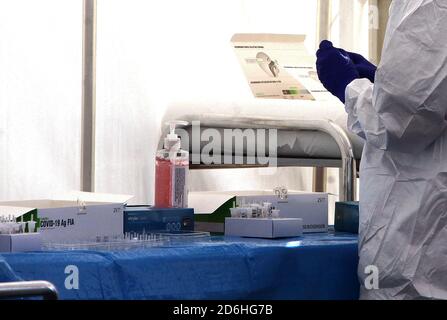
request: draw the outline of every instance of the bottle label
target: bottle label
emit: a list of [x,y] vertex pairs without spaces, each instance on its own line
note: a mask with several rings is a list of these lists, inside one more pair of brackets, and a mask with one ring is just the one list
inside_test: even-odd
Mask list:
[[187,201],[187,182],[188,166],[173,166],[172,175],[172,206],[179,208],[185,208],[188,206]]

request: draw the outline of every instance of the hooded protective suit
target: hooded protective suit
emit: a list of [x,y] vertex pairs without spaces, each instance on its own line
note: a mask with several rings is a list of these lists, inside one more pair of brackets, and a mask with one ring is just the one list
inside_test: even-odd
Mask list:
[[[446,130],[447,96],[447,0],[394,0],[390,12],[390,18],[381,63],[377,71],[374,86],[367,78],[352,81],[346,89],[346,109],[348,113],[348,125],[351,130],[366,140],[361,163],[360,204],[359,273],[362,299],[447,299],[447,134]],[[370,289],[374,282],[368,266],[377,266],[379,278],[378,289]]]

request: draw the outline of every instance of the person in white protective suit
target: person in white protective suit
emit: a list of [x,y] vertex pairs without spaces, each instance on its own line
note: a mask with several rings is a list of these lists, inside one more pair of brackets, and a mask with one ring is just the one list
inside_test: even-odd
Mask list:
[[[447,76],[447,0],[393,0],[390,10],[390,17],[381,61],[372,83],[356,69],[356,64],[347,52],[333,47],[327,41],[319,49],[317,66],[320,78],[327,89],[335,94],[343,90],[349,129],[364,139],[365,143],[360,168],[360,200],[359,259],[360,299],[447,299]],[[374,281],[374,272],[378,271],[378,282]],[[332,81],[335,76],[339,82]]]

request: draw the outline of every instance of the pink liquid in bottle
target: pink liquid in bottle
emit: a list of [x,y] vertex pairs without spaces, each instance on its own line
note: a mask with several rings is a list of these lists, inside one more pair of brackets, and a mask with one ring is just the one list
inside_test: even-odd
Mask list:
[[166,156],[167,152],[161,152],[157,155],[156,160],[155,189],[155,206],[162,208],[173,208],[171,207],[183,208],[187,207],[187,184],[189,164],[189,154],[181,149],[173,160]]
[[172,191],[172,165],[170,160],[158,157],[156,159],[156,166],[155,183],[156,187],[155,198],[155,206],[162,208],[167,208],[172,206]]

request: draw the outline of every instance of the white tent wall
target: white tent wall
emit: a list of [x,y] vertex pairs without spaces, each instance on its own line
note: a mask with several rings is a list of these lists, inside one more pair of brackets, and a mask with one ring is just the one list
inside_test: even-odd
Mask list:
[[77,0],[0,0],[0,200],[48,197],[55,193],[80,188],[80,144],[81,94],[82,2]]
[[131,194],[136,196],[133,201],[140,203],[148,203],[153,196],[154,169],[154,161],[161,118],[164,108],[164,83],[160,76],[168,70],[163,62],[163,43],[159,41],[160,37],[157,33],[158,27],[153,18],[162,19],[155,13],[153,1],[119,0],[99,0],[97,6],[97,72],[96,129],[95,191],[102,192]]
[[[315,51],[316,1],[279,0],[274,2],[263,0],[227,1],[219,0],[167,0],[163,1],[129,0],[98,0],[97,112],[96,167],[96,190],[102,192],[130,193],[135,195],[135,202],[151,203],[153,198],[155,149],[158,143],[160,120],[171,101],[212,101],[230,94],[235,97],[252,97],[230,43],[231,36],[236,32],[281,33],[304,33],[308,35],[307,44],[311,51]],[[211,172],[195,171],[191,173],[191,190],[234,189],[240,185],[237,171],[233,171],[235,176],[234,184],[227,183],[230,172],[225,170]],[[249,177],[253,182],[246,187],[255,188],[260,186],[258,175],[254,172]],[[294,169],[296,181],[301,181],[302,174],[299,169]]]
[[[260,33],[299,33],[307,35],[306,45],[311,53],[317,48],[317,0],[304,1],[288,0],[245,0],[237,1],[209,0],[165,0],[161,1],[133,0],[97,0],[97,71],[95,191],[134,194],[136,203],[151,203],[154,195],[154,161],[162,119],[171,101],[218,99],[229,92],[239,97],[252,97],[230,45],[230,37],[237,32]],[[52,194],[80,188],[80,140],[82,56],[82,0],[0,0],[0,199],[15,199],[45,197]],[[311,190],[312,168],[280,168],[275,176],[259,174],[267,169],[245,169],[205,171],[192,171],[191,190],[267,189],[281,184],[293,189]],[[326,0],[331,2],[331,38],[335,43],[363,53],[367,52],[368,34],[366,0]],[[336,169],[329,169],[329,191],[337,193],[338,173]]]
[[369,17],[371,1],[365,0],[331,0],[331,9],[330,40],[333,41],[334,45],[345,49],[349,51],[354,51],[368,57],[369,55],[369,32],[372,20]]

